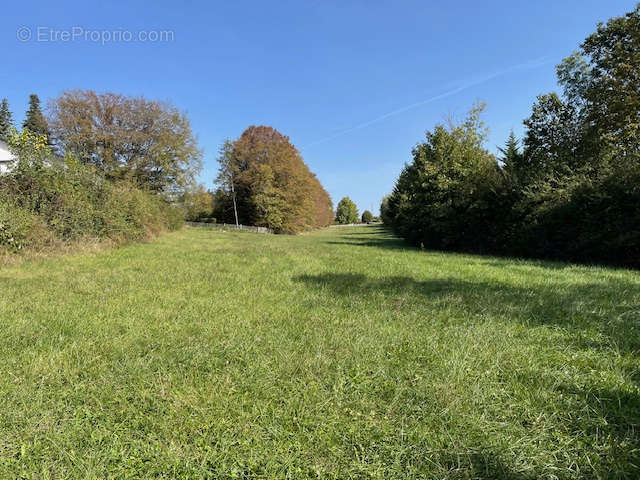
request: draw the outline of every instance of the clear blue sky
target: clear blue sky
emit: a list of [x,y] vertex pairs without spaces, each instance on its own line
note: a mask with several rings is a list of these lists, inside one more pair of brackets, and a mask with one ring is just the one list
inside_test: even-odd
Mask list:
[[[576,49],[585,36],[595,30],[596,23],[632,10],[636,0],[444,1],[389,1],[307,0],[271,2],[227,1],[49,1],[33,0],[29,2],[4,2],[0,19],[0,97],[8,97],[17,122],[22,123],[29,93],[38,93],[44,102],[67,89],[77,88],[116,92],[169,101],[188,113],[206,156],[201,181],[211,187],[216,169],[216,150],[225,137],[236,138],[249,124],[268,124],[288,135],[336,202],[348,194],[361,210],[378,207],[381,197],[390,191],[403,164],[410,159],[410,148],[424,137],[424,132],[451,114],[461,118],[476,99],[488,102],[485,119],[491,130],[489,149],[502,144],[512,127],[519,135],[536,95],[555,89],[555,64]],[[172,41],[117,41],[92,41],[97,35],[123,29],[137,37],[139,31],[172,31]],[[77,38],[63,40],[64,32]]]

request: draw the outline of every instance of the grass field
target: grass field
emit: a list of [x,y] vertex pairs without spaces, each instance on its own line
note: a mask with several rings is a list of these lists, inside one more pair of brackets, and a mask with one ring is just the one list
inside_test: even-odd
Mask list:
[[640,273],[621,270],[428,252],[411,249],[377,226],[325,230],[308,235],[284,236],[188,229],[164,236],[157,241],[99,253],[35,261],[0,268],[0,478],[57,479],[94,478],[386,478],[640,478]]

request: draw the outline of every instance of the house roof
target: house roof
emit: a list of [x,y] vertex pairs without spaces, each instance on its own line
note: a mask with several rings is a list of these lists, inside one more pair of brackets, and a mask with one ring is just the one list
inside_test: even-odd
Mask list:
[[8,162],[13,161],[15,160],[15,156],[11,153],[6,143],[0,140],[0,162]]

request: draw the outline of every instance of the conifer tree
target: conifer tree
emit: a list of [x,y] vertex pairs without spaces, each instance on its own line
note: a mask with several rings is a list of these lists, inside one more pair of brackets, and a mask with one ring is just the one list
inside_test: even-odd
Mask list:
[[31,94],[29,100],[29,108],[26,113],[26,118],[23,124],[23,128],[27,129],[34,133],[41,135],[46,135],[48,139],[50,135],[47,122],[41,110],[39,97],[35,94]]
[[512,129],[504,147],[498,149],[502,155],[500,159],[503,164],[505,169],[511,173],[516,173],[521,166],[522,160],[522,154],[519,147],[519,142]]
[[13,125],[12,114],[9,108],[8,102],[5,97],[0,104],[0,141],[7,142],[11,129]]

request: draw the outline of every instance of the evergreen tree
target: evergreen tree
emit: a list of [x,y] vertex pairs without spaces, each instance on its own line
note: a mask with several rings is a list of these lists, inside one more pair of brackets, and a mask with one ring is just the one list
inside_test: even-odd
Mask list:
[[29,100],[29,108],[26,113],[26,118],[23,124],[23,128],[30,130],[30,131],[40,135],[46,135],[48,139],[50,135],[47,122],[41,110],[39,97],[35,94],[31,94]]
[[523,155],[522,154],[519,147],[519,142],[512,129],[504,147],[498,149],[502,156],[500,159],[506,172],[517,175],[522,166]]
[[520,157],[519,142],[512,129],[505,145],[505,147],[499,149],[502,155],[501,162],[506,166],[513,166],[518,163]]
[[12,114],[9,108],[8,102],[6,98],[1,101],[0,107],[0,141],[7,142],[9,137],[10,131],[13,125]]

